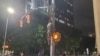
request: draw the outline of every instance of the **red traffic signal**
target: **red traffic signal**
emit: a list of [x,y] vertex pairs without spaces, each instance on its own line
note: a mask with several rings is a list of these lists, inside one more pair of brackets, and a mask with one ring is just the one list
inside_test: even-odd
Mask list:
[[26,16],[27,23],[29,24],[30,22],[30,15],[28,13]]
[[22,18],[19,22],[21,28],[22,26],[23,28],[23,22]]

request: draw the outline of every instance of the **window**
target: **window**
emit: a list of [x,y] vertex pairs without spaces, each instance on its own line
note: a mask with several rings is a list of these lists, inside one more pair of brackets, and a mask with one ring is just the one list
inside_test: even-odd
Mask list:
[[72,24],[68,23],[66,24],[69,26]]
[[73,12],[71,12],[71,15],[73,15]]
[[69,18],[67,18],[67,21],[69,21]]
[[73,4],[70,4],[70,6],[73,6]]
[[61,16],[62,15],[59,15],[59,19]]
[[73,27],[73,25],[70,26]]
[[69,18],[65,17],[65,20],[68,21],[69,21]]
[[70,10],[68,8],[66,12],[70,13]]
[[73,6],[73,4],[71,2],[67,1],[65,1],[68,5]]
[[59,22],[64,24],[65,22],[64,21],[60,19]]
[[56,21],[58,21],[58,18],[55,18]]

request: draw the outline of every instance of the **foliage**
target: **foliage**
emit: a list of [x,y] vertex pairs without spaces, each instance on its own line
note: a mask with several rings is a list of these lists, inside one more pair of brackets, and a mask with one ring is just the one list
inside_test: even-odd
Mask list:
[[[14,37],[16,38],[9,43],[11,43],[10,46],[11,44],[11,49],[16,50],[22,50],[26,51],[26,49],[28,53],[28,51],[32,51],[32,49],[37,49],[38,51],[38,49],[47,47],[47,43],[46,34],[46,24],[44,24],[43,20],[44,22],[44,17],[40,15],[36,15],[32,14],[31,17],[31,23],[29,24],[24,25],[24,26],[21,30],[16,33],[15,33]],[[41,16],[41,20],[40,18]]]
[[[35,48],[37,52],[37,49],[44,48],[45,48],[49,45],[47,45],[46,32],[46,26],[48,21],[48,17],[46,17],[43,15],[40,14],[44,12],[41,12],[41,13],[37,11],[36,13],[36,11],[33,13],[31,13],[31,23],[30,24],[26,24],[24,19],[24,25],[22,29],[21,27],[19,32],[18,30],[15,34],[12,35],[13,38],[10,42],[9,40],[10,49],[17,51],[22,51],[20,50],[25,51],[29,52],[32,51],[34,52],[35,50]],[[62,36],[61,37],[61,41],[57,44],[56,48],[57,47],[58,49],[71,50],[79,47],[80,40],[81,38],[80,39],[81,35],[81,32],[78,30],[74,28],[66,27],[66,25],[63,26],[63,25],[58,24],[58,25],[55,27],[60,29],[55,30],[59,32],[60,32]],[[60,27],[58,26],[60,25]],[[11,28],[10,30],[12,30]]]
[[79,48],[81,39],[81,32],[78,30],[74,28],[70,28],[69,30],[68,27],[66,31],[62,33],[61,41],[57,44],[57,48],[59,49],[70,50],[68,51],[74,50],[78,48]]

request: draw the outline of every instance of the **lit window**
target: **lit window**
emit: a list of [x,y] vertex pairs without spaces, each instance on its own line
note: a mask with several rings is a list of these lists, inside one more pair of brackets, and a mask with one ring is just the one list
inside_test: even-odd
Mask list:
[[72,24],[68,23],[66,24],[69,26]]
[[65,20],[70,21],[68,20],[70,19],[65,17]]
[[74,27],[72,24],[71,27]]
[[67,12],[70,13],[70,11],[71,10],[67,9]]
[[73,15],[73,12],[71,12],[71,15]]
[[67,20],[68,21],[69,21],[68,17]]
[[67,3],[68,4],[70,5],[70,2],[68,0]]
[[73,4],[68,1],[66,1],[67,4],[71,6],[73,6]]
[[58,18],[55,18],[56,21],[58,21]]
[[63,20],[59,20],[59,22],[64,24],[65,22]]
[[70,6],[73,6],[73,4],[70,4]]
[[90,34],[88,35],[91,37],[94,35]]

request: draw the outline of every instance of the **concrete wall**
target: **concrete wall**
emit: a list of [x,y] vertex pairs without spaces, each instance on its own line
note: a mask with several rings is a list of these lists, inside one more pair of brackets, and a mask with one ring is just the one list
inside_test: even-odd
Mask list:
[[100,53],[100,0],[93,0],[93,4],[94,12],[94,17],[95,25],[96,37],[96,45],[98,53]]

